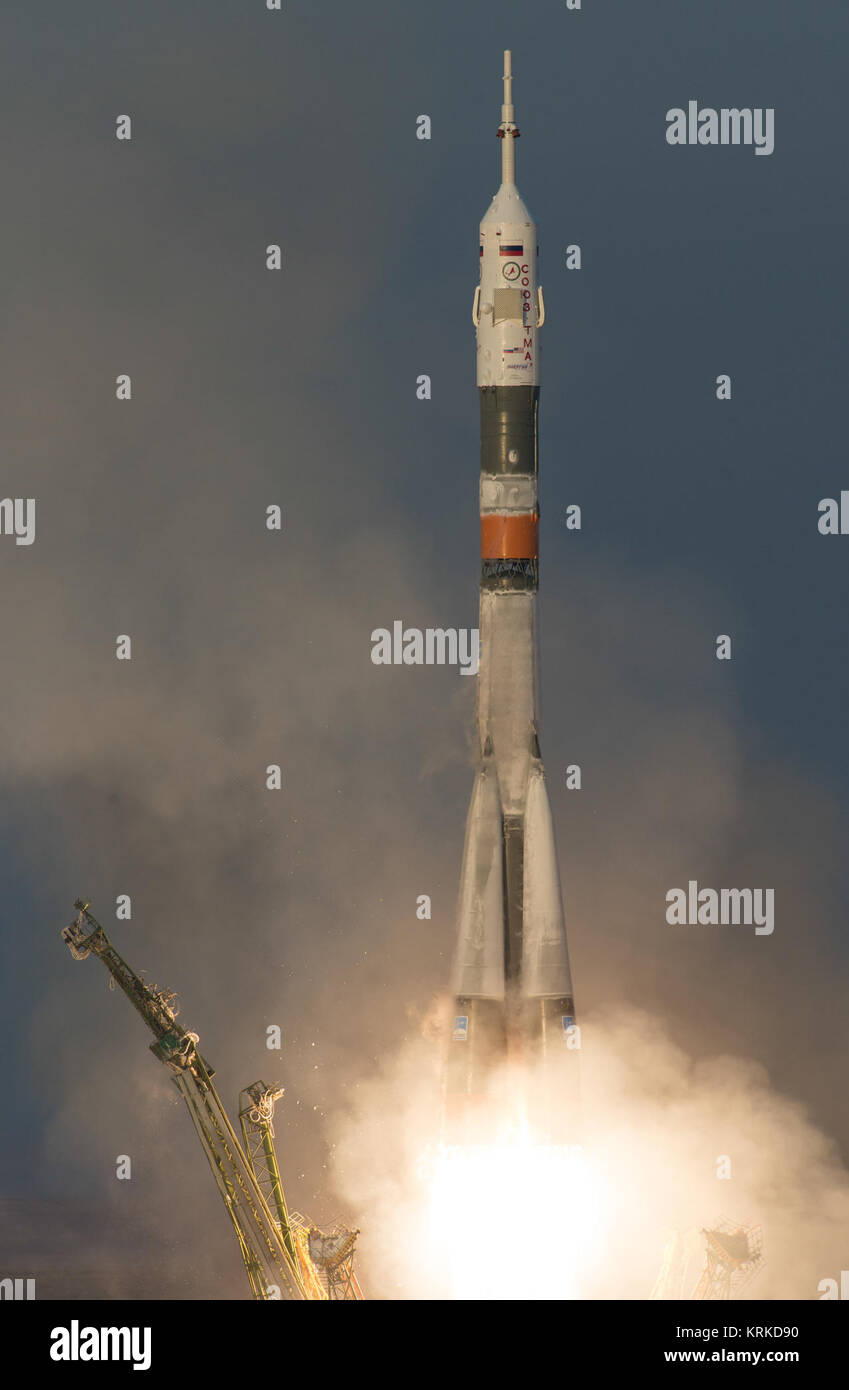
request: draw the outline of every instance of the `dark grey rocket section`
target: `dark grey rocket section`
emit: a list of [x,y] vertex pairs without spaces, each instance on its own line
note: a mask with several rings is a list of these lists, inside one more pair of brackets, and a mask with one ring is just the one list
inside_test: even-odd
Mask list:
[[[539,386],[495,386],[479,387],[481,456],[480,471],[483,476],[538,476],[538,422]],[[481,558],[481,586],[495,590],[535,590],[538,586],[538,557],[500,556]]]

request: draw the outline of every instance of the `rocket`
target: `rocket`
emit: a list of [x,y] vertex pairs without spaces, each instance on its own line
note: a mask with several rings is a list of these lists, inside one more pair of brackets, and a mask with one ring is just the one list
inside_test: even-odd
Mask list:
[[466,1142],[474,1116],[486,1102],[489,1076],[505,1061],[524,1063],[543,1083],[534,1121],[549,1137],[562,1136],[575,1091],[575,1013],[553,827],[537,733],[536,617],[538,580],[538,412],[540,373],[539,334],[545,319],[543,293],[538,281],[537,228],[516,187],[516,142],[519,137],[512,97],[512,54],[505,52],[502,119],[497,132],[501,145],[501,185],[480,225],[480,280],[473,302],[481,428],[480,497],[481,553],[480,592],[480,662],[477,680],[478,763],[466,828],[452,984],[454,1003],[446,1073],[446,1132],[454,1142]]

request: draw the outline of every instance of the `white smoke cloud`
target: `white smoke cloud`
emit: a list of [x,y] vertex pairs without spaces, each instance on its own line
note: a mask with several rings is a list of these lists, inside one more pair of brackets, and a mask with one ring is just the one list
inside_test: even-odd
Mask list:
[[362,1227],[362,1276],[372,1297],[567,1298],[649,1298],[660,1273],[669,1236],[676,1231],[691,1254],[683,1291],[690,1294],[705,1260],[702,1231],[724,1218],[749,1229],[761,1226],[765,1262],[741,1296],[776,1299],[816,1299],[820,1280],[838,1276],[849,1256],[849,1176],[832,1141],[812,1123],[803,1106],[774,1090],[764,1069],[744,1059],[721,1055],[696,1060],[671,1041],[661,1021],[634,1010],[588,1020],[581,1056],[583,1156],[542,1149],[515,1135],[465,1160],[437,1158],[439,1128],[438,1045],[420,1039],[359,1090],[357,1102],[337,1123],[332,1178]]

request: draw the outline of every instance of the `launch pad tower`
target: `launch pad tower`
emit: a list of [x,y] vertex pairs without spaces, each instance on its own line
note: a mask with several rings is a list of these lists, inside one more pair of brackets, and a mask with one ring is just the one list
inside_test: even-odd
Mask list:
[[[97,955],[157,1039],[149,1049],[170,1070],[189,1111],[235,1233],[254,1299],[300,1301],[345,1297],[363,1298],[352,1271],[345,1287],[356,1292],[332,1294],[326,1273],[322,1278],[320,1261],[312,1261],[310,1249],[313,1238],[325,1237],[332,1242],[338,1233],[306,1230],[289,1216],[273,1143],[273,1107],[282,1090],[258,1081],[241,1093],[240,1120],[245,1144],[242,1148],[213,1084],[214,1071],[197,1050],[198,1036],[178,1024],[176,994],[145,983],[120,956],[91,912],[89,901],[75,901],[78,916],[61,934],[75,960]],[[344,1232],[350,1238],[348,1255],[352,1261],[356,1232]]]

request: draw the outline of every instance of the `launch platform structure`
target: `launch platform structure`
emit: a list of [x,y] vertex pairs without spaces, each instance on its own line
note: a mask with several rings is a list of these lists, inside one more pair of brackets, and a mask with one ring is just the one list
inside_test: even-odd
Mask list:
[[[198,1037],[177,1023],[176,993],[160,989],[143,981],[120,956],[91,912],[89,901],[75,901],[78,916],[61,934],[75,960],[97,955],[157,1039],[149,1050],[173,1073],[173,1079],[186,1104],[232,1224],[255,1300],[301,1301],[330,1297],[309,1259],[309,1232],[301,1233],[289,1219],[274,1148],[271,1121],[274,1101],[282,1092],[258,1082],[241,1094],[250,1098],[249,1112],[241,1125],[246,1144],[243,1150],[212,1082],[214,1072],[197,1050]],[[257,1113],[256,1123],[251,1117],[254,1108]],[[272,1215],[269,1195],[277,1216]]]
[[759,1225],[747,1227],[723,1218],[713,1228],[701,1230],[705,1243],[705,1265],[692,1296],[693,1300],[715,1301],[736,1298],[755,1276],[763,1265],[763,1250],[762,1231]]
[[275,1102],[285,1093],[282,1087],[271,1087],[261,1080],[241,1091],[239,1116],[245,1152],[270,1210],[275,1217],[282,1239],[291,1258],[299,1267],[302,1279],[311,1297],[339,1301],[363,1300],[363,1293],[352,1269],[358,1231],[338,1223],[322,1230],[298,1212],[289,1215],[275,1151],[273,1122]]
[[[650,1296],[651,1300],[672,1301],[712,1301],[736,1298],[763,1266],[762,1232],[760,1226],[746,1227],[722,1217],[713,1228],[673,1232],[665,1248],[662,1268]],[[704,1242],[705,1264],[691,1293],[687,1293],[691,1262],[701,1244],[700,1235]]]
[[284,1093],[283,1087],[269,1087],[264,1081],[257,1081],[240,1093],[240,1107],[239,1116],[243,1139],[243,1148],[269,1209],[276,1220],[284,1245],[292,1262],[297,1263],[297,1252],[274,1146],[273,1116],[275,1103]]
[[337,1301],[359,1301],[364,1297],[353,1267],[353,1262],[356,1240],[359,1232],[338,1224],[325,1230],[309,1225],[309,1252],[312,1263],[318,1270],[329,1299]]

